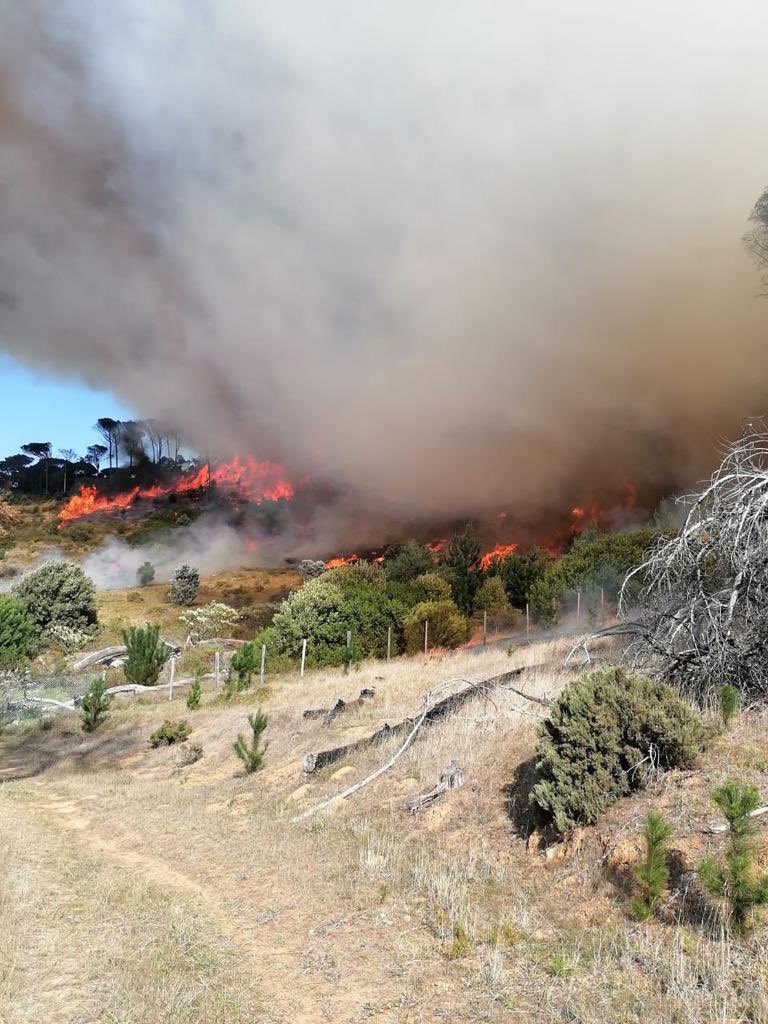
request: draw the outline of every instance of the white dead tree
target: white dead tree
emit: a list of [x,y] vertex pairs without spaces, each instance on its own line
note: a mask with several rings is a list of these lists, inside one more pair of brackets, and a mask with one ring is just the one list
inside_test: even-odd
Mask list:
[[736,686],[746,699],[764,699],[768,694],[768,429],[764,423],[752,423],[748,434],[729,446],[708,485],[698,494],[684,499],[690,509],[676,537],[661,540],[644,563],[628,574],[623,585],[619,607],[624,614],[632,604],[637,609],[623,631],[632,635],[626,653],[631,662],[676,683],[698,701],[705,701],[717,687],[727,683]]

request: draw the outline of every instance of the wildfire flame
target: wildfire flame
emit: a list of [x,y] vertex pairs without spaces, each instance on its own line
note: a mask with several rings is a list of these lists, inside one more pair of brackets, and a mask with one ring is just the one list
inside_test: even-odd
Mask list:
[[329,559],[325,564],[327,569],[329,570],[352,564],[360,560],[358,554],[354,554],[344,557],[340,556]]
[[258,461],[250,456],[243,459],[236,455],[231,461],[212,468],[206,465],[190,476],[186,476],[167,484],[157,484],[147,488],[136,487],[128,491],[115,495],[100,495],[95,486],[83,486],[77,494],[71,497],[59,514],[60,524],[98,512],[109,512],[127,509],[140,500],[150,500],[165,497],[173,493],[185,493],[206,488],[210,482],[257,505],[264,501],[290,500],[294,493],[293,487],[284,477],[283,467],[276,463],[268,461]]
[[484,570],[488,570],[496,561],[501,561],[507,556],[515,551],[518,546],[516,543],[509,543],[505,544],[499,543],[493,549],[482,556],[480,560],[480,567]]

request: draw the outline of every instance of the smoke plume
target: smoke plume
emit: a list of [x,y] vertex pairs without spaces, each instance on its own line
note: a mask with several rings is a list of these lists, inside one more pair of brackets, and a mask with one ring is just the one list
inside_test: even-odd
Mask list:
[[214,0],[29,0],[5,6],[0,44],[0,231],[0,345],[23,360],[106,387],[142,413],[177,423],[201,450],[282,459],[294,473],[333,480],[360,507],[389,518],[457,517],[511,508],[530,521],[565,502],[619,492],[628,478],[647,494],[689,484],[711,468],[714,441],[766,407],[768,304],[758,298],[759,278],[740,244],[750,209],[768,179],[768,136],[764,133],[768,8],[747,0],[732,3],[472,1],[405,3]]

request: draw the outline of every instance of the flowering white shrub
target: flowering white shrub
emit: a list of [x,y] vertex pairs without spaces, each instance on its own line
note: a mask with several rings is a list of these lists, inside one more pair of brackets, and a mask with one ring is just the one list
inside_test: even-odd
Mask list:
[[241,618],[241,613],[224,603],[212,602],[199,608],[192,609],[180,616],[180,620],[187,630],[190,639],[193,643],[208,639],[225,636],[231,631]]
[[60,622],[49,624],[44,633],[44,640],[50,644],[59,648],[67,654],[84,648],[92,638],[91,634],[83,630],[77,629]]

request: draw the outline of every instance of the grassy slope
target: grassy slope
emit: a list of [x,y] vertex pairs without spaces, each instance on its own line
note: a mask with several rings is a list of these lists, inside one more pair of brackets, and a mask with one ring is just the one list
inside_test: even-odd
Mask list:
[[[640,822],[649,804],[664,807],[676,823],[675,848],[683,864],[722,846],[722,837],[703,838],[700,825],[712,817],[707,794],[727,774],[753,781],[768,791],[768,747],[763,718],[744,715],[736,730],[705,755],[697,771],[669,775],[655,791],[621,803],[600,826],[548,855],[530,848],[509,821],[507,785],[533,749],[537,707],[504,692],[476,701],[424,735],[388,774],[327,816],[294,826],[291,816],[370,771],[390,753],[386,746],[331,767],[307,784],[299,778],[303,753],[346,742],[417,709],[421,692],[452,676],[482,678],[511,665],[505,653],[491,652],[367,665],[346,677],[339,672],[276,679],[264,695],[244,694],[235,705],[223,705],[209,692],[202,710],[189,714],[181,700],[115,704],[107,726],[86,738],[70,716],[45,733],[35,726],[0,740],[7,778],[34,773],[0,788],[0,834],[5,845],[0,886],[0,1005],[3,1024],[40,1020],[219,1022],[496,1021],[666,1022],[765,1021],[768,955],[759,935],[742,946],[721,939],[696,922],[635,924],[625,915]],[[270,745],[262,772],[244,778],[230,746],[258,702],[268,711]],[[177,750],[149,750],[146,735],[165,717],[188,717],[205,752],[201,762],[179,769]],[[454,756],[464,768],[466,785],[415,818],[402,807],[409,796],[432,787],[441,768]],[[512,663],[545,664],[526,678],[536,692],[554,692],[563,683],[558,649],[534,648],[517,653]],[[375,701],[328,726],[302,720],[302,709],[356,696],[363,685],[377,688]]]

